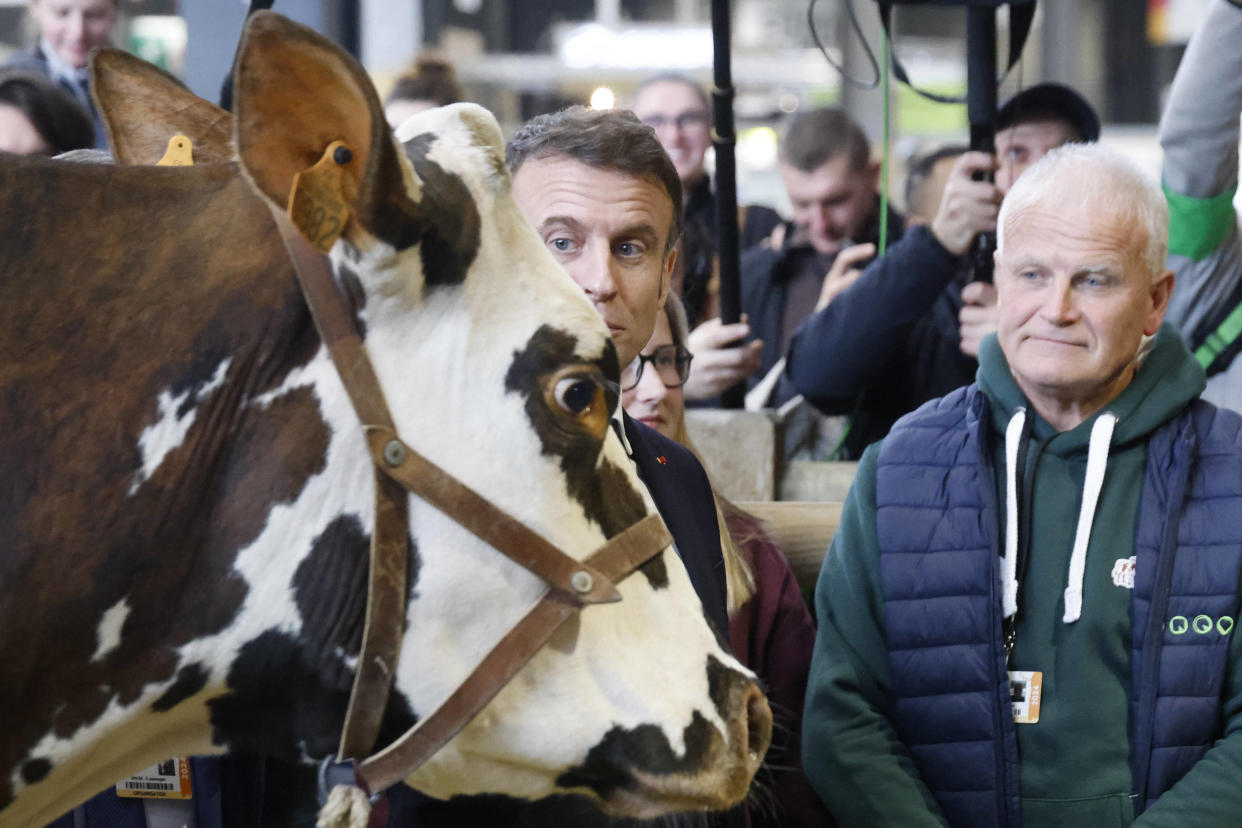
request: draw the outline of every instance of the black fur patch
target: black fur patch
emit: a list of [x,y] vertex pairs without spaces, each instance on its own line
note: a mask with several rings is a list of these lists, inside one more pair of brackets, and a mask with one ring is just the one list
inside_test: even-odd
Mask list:
[[[350,690],[324,682],[319,665],[314,663],[303,643],[282,632],[269,630],[243,646],[228,675],[228,693],[209,702],[213,742],[233,750],[246,750],[292,760],[298,760],[303,753],[313,758],[326,756],[336,752]],[[416,723],[417,719],[404,695],[393,690],[381,727],[380,744],[387,744]]]
[[591,749],[583,763],[558,776],[557,785],[563,787],[585,787],[593,790],[604,799],[619,788],[635,787],[634,770],[657,775],[694,772],[702,766],[706,754],[710,750],[715,729],[700,712],[694,711],[691,724],[684,730],[685,754],[681,758],[676,755],[662,730],[654,725],[641,725],[632,729],[614,727]]
[[418,205],[419,217],[417,238],[427,286],[457,285],[464,281],[481,243],[481,220],[478,208],[468,188],[459,176],[446,170],[426,156],[437,139],[433,133],[423,133],[405,142],[404,149],[423,185],[422,198]]
[[713,656],[709,654],[707,664],[707,672],[709,695],[717,711],[723,720],[728,721],[730,717],[728,706],[729,691],[733,685],[745,681],[739,673],[725,666]]
[[[549,407],[541,390],[547,377],[560,368],[575,361],[576,337],[562,330],[544,324],[537,330],[523,349],[514,353],[514,358],[506,375],[506,390],[523,395],[528,417],[539,438],[543,455],[558,457],[565,476],[569,493],[582,507],[588,518],[596,522],[610,539],[646,515],[644,503],[623,471],[607,461],[596,467],[601,444],[586,432],[568,425]],[[615,349],[610,341],[602,356],[593,362],[608,379],[614,380],[620,375]],[[609,390],[606,394],[610,412],[618,403],[616,392]]]
[[361,316],[361,312],[365,308],[366,302],[365,290],[355,269],[349,264],[342,261],[337,270],[337,274],[339,283],[359,335],[365,339],[366,333],[366,326]]
[[33,785],[43,780],[50,772],[52,768],[52,763],[44,757],[27,761],[22,765],[21,774],[24,783],[28,785]]
[[207,672],[201,664],[195,663],[184,666],[179,670],[176,678],[170,687],[152,705],[152,711],[157,712],[164,712],[168,710],[202,690],[206,684],[208,676]]
[[344,514],[333,520],[313,542],[310,552],[299,565],[292,580],[295,602],[302,620],[304,645],[315,663],[336,667],[326,679],[329,685],[348,690],[353,675],[336,655],[338,650],[352,656],[360,651],[365,618],[370,541],[355,514]]
[[654,589],[662,589],[667,588],[669,584],[667,570],[663,555],[657,555],[639,567],[639,571],[645,576],[650,585]]
[[[368,584],[370,541],[356,515],[340,515],[313,541],[310,553],[299,565],[293,577],[294,598],[302,620],[304,644],[312,659],[321,666],[321,678],[331,686],[348,689],[352,685],[353,674],[340,656],[356,656],[360,652],[365,620]],[[415,597],[420,563],[416,545],[412,537],[407,536],[407,605]]]

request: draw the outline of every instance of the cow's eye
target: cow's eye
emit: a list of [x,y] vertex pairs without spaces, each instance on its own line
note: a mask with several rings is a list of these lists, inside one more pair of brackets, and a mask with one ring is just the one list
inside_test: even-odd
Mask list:
[[580,417],[590,413],[590,409],[596,398],[597,387],[595,383],[582,377],[568,377],[560,380],[556,385],[554,392],[554,396],[557,403],[565,412],[575,417]]

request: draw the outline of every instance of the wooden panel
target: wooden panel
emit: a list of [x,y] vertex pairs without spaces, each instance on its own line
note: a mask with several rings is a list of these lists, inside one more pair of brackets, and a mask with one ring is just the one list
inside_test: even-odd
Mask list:
[[765,529],[783,550],[804,593],[813,590],[824,556],[840,522],[842,502],[753,501],[736,503],[738,506],[761,520]]
[[727,411],[715,409],[687,409],[686,424],[690,436],[716,489],[732,500],[766,501],[776,499],[776,479],[777,431],[771,416],[765,412]]

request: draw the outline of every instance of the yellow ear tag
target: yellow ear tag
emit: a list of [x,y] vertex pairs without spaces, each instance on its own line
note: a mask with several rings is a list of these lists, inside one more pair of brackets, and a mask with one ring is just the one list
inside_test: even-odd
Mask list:
[[327,254],[344,229],[351,213],[343,195],[342,182],[343,171],[353,160],[352,151],[341,141],[333,141],[325,150],[320,160],[312,166],[295,175],[287,209],[289,217],[301,233],[322,252]]
[[182,134],[176,134],[169,141],[165,153],[157,164],[159,166],[193,166],[192,151],[192,140]]

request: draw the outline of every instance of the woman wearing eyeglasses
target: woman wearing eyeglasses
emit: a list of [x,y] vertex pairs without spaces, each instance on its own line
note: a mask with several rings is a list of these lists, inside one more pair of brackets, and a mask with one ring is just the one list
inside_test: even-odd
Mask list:
[[[752,826],[823,826],[832,824],[827,812],[801,771],[800,742],[802,709],[815,633],[813,620],[782,551],[763,530],[758,521],[717,493],[728,596],[730,644],[735,655],[764,681],[775,719],[771,747],[758,777],[767,794],[752,795],[749,805]],[[686,349],[687,327],[685,313],[676,295],[670,294],[650,340],[637,358],[622,371],[622,403],[629,416],[694,450],[685,428],[683,386],[691,370],[692,354]]]

